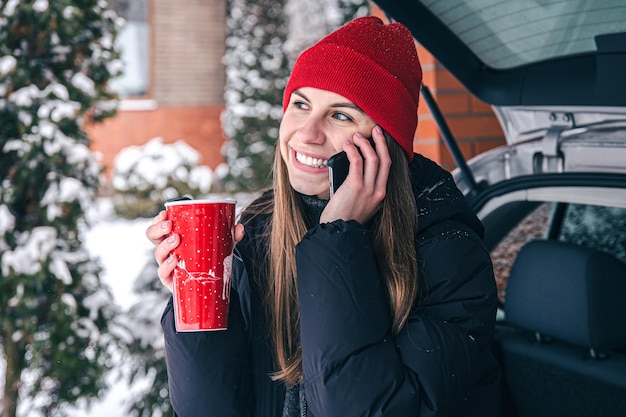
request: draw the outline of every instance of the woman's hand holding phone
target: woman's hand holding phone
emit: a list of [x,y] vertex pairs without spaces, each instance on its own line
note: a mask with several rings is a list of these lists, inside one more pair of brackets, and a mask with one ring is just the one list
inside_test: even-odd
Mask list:
[[338,219],[353,220],[364,223],[368,220],[379,210],[386,193],[386,188],[391,161],[383,133],[378,125],[372,131],[372,139],[374,146],[370,144],[369,140],[359,133],[355,133],[352,139],[344,144],[343,150],[349,163],[348,173],[345,180],[339,189],[335,188],[334,192],[320,219],[320,223],[331,222]]

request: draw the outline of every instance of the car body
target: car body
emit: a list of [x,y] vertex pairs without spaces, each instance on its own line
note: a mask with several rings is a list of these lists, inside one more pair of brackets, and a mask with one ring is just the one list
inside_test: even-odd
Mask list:
[[492,106],[508,142],[465,162],[456,146],[427,89],[424,95],[459,167],[453,172],[456,182],[485,225],[487,245],[492,254],[501,304],[494,346],[502,367],[502,416],[626,416],[626,216],[626,16],[626,1],[555,1],[551,0],[495,1],[380,0],[375,3],[392,19],[404,23],[416,39],[472,93]]

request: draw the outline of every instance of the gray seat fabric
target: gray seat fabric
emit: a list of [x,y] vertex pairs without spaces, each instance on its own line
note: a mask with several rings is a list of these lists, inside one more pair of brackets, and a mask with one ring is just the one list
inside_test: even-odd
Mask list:
[[513,265],[507,287],[505,310],[507,324],[498,328],[496,336],[496,349],[500,351],[503,374],[503,389],[510,397],[504,402],[510,406],[503,414],[520,417],[561,416],[626,416],[626,265],[610,255],[594,250],[556,241],[533,241],[523,247]]

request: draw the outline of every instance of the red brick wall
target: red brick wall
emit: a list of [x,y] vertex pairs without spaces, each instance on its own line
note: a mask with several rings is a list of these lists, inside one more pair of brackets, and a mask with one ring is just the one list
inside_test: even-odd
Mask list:
[[[423,84],[429,88],[462,152],[467,159],[504,143],[504,136],[498,121],[489,105],[479,100],[471,94],[422,47],[418,45],[418,51],[423,69]],[[414,146],[416,151],[436,161],[449,170],[456,166],[445,144],[433,118],[424,100],[420,98],[419,111],[419,121]]]
[[139,111],[120,111],[115,117],[100,124],[91,126],[88,132],[92,140],[92,149],[102,154],[102,161],[105,166],[106,174],[110,175],[115,157],[120,150],[131,145],[142,145],[155,137],[163,137],[166,143],[171,143],[181,139],[201,153],[202,157],[202,163],[214,168],[222,161],[220,150],[223,143],[223,137],[221,129],[220,116],[224,106],[188,106],[166,107],[160,106],[153,110]]

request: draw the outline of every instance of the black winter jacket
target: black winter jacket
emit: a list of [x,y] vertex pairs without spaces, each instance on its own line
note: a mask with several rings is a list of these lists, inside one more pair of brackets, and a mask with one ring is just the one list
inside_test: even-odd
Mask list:
[[[371,416],[495,416],[499,407],[499,369],[490,352],[497,302],[491,261],[482,241],[483,228],[454,183],[450,174],[428,159],[416,154],[410,165],[411,177],[419,212],[416,244],[420,275],[420,292],[407,323],[396,338],[389,335],[391,321],[389,308],[366,228],[354,221],[313,225],[296,248],[304,385],[308,416],[324,417]],[[286,388],[281,382],[272,382],[269,376],[275,369],[263,303],[266,283],[263,272],[268,238],[263,233],[268,217],[258,216],[251,220],[244,214],[241,221],[246,223],[246,237],[236,247],[244,262],[235,263],[228,331],[176,334],[171,300],[162,318],[164,332],[171,402],[178,417],[238,416],[281,417]],[[270,193],[259,198],[272,198]]]

